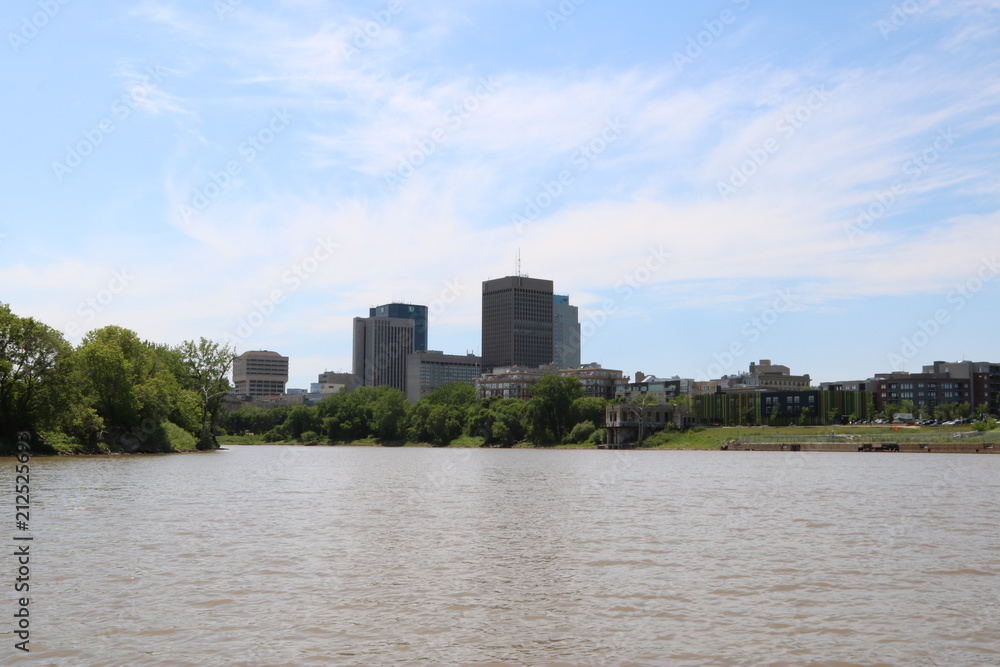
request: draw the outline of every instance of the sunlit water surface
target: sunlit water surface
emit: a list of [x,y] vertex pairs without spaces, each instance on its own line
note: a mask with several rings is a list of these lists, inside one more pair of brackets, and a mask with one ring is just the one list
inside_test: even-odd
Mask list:
[[[1000,665],[1000,456],[728,452],[468,450],[258,446],[192,455],[32,459],[31,655],[18,656],[11,619],[3,626],[0,664],[65,665],[299,665],[440,664],[785,665],[830,664]],[[14,557],[7,560],[6,618],[14,613]],[[14,459],[0,459],[0,484],[12,490]],[[13,493],[7,499],[13,537]]]

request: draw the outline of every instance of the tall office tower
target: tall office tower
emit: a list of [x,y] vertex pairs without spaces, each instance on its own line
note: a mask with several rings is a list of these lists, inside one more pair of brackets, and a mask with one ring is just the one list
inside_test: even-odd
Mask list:
[[392,386],[406,392],[406,356],[414,351],[415,321],[411,319],[382,317],[359,318],[354,318],[353,347],[353,364],[354,386]]
[[426,351],[428,347],[428,307],[420,305],[391,303],[370,308],[370,317],[409,319],[414,320],[414,351]]
[[482,369],[484,373],[492,372],[494,368],[511,366],[534,367],[551,363],[553,359],[553,284],[551,280],[535,279],[522,276],[510,276],[483,282],[482,305]]
[[553,295],[553,364],[561,369],[579,368],[581,364],[581,330],[578,307],[569,304],[568,295]]
[[284,394],[288,378],[289,358],[272,351],[248,351],[233,359],[233,379],[236,396],[256,398]]

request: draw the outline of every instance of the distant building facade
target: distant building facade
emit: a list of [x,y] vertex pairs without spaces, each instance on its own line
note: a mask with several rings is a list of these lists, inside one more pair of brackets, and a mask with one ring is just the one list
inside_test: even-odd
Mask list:
[[370,308],[369,317],[405,319],[410,319],[414,321],[414,351],[424,351],[428,349],[428,307],[422,305],[395,303],[391,303]]
[[697,425],[697,415],[687,407],[661,405],[610,404],[606,408],[605,419],[606,445],[620,445],[643,440],[653,433],[670,426],[682,429]]
[[579,320],[579,308],[569,304],[569,297],[565,295],[553,295],[553,353],[552,364],[559,368],[576,368],[581,366],[581,326]]
[[764,425],[785,426],[790,424],[803,425],[824,425],[843,422],[852,415],[857,419],[873,419],[876,412],[874,396],[871,392],[806,390],[798,391],[743,392],[695,396],[694,403],[699,421],[704,424],[727,426],[749,426]]
[[758,363],[750,362],[749,373],[741,373],[735,376],[725,376],[717,381],[721,392],[728,393],[746,393],[776,391],[801,391],[811,387],[811,380],[809,375],[791,375],[789,367],[776,364],[772,364],[770,360],[762,360]]
[[353,365],[352,370],[354,387],[367,386],[391,386],[406,392],[406,357],[414,351],[415,320],[406,318],[375,317],[364,318],[358,317],[354,319],[353,344]]
[[659,378],[653,375],[647,375],[641,372],[636,372],[635,381],[624,380],[619,382],[615,388],[614,398],[622,399],[628,402],[647,402],[651,400],[657,404],[664,405],[681,395],[691,395],[694,391],[695,381],[690,379],[683,379],[676,376],[669,379]]
[[825,391],[863,391],[872,392],[876,391],[877,386],[877,382],[875,378],[870,378],[866,380],[855,380],[832,382],[824,382],[819,384],[819,389]]
[[497,368],[508,368],[514,366],[534,368],[553,362],[553,284],[551,280],[536,279],[523,276],[509,276],[502,278],[484,281],[482,287],[482,368],[484,372],[490,372]]
[[584,390],[584,397],[602,398],[608,400],[614,398],[616,386],[624,379],[623,371],[603,368],[596,362],[571,368],[559,369],[558,374],[565,377],[574,377],[580,380]]
[[693,381],[691,394],[692,396],[709,395],[719,393],[719,385],[717,380],[708,380],[706,381]]
[[544,370],[537,368],[514,367],[497,367],[491,372],[483,373],[476,382],[477,392],[480,398],[498,397],[503,398],[516,398],[525,400],[530,399],[530,389],[536,383],[547,373],[551,373],[551,370]]
[[236,397],[256,399],[268,396],[284,395],[288,380],[289,358],[272,351],[248,351],[234,358],[233,363],[233,379]]
[[447,355],[439,351],[415,351],[406,357],[407,397],[411,403],[430,393],[444,385],[455,382],[467,384],[474,387],[481,374],[481,357],[472,354],[460,355]]
[[971,403],[970,378],[953,377],[947,372],[918,373],[894,372],[876,375],[876,408],[881,412],[890,404],[900,404],[904,401],[909,401],[917,408],[933,408],[939,405],[949,403]]
[[311,385],[311,394],[330,395],[338,393],[342,390],[350,391],[354,389],[354,382],[355,378],[353,373],[341,373],[325,372],[318,375],[317,382]]
[[973,362],[969,361],[953,362],[934,361],[931,365],[923,367],[923,373],[945,373],[952,379],[969,379],[969,402],[973,408],[985,403],[992,412],[1000,406],[1000,363],[994,362]]

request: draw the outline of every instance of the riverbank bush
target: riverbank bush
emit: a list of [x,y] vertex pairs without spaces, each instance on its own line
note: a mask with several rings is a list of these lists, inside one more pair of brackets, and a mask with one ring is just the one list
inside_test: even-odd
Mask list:
[[116,326],[108,326],[88,332],[77,347],[71,346],[60,332],[32,318],[16,316],[6,304],[0,304],[0,452],[13,453],[20,433],[30,433],[33,453],[90,453],[144,451],[188,451],[194,437],[196,448],[207,449],[218,447],[214,436],[224,397],[231,388],[227,377],[232,360],[232,348],[202,338],[173,347],[140,339],[134,331]]

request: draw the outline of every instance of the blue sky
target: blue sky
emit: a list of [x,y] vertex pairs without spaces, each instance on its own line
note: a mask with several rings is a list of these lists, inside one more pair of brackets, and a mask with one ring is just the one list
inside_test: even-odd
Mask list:
[[701,3],[579,0],[379,1],[129,1],[11,0],[0,7],[4,209],[0,219],[0,300],[65,332],[74,344],[90,329],[116,323],[168,344],[201,336],[233,342],[239,350],[273,349],[291,357],[291,386],[306,386],[323,370],[350,370],[351,320],[372,305],[398,300],[431,306],[430,346],[450,353],[480,352],[480,283],[513,272],[519,248],[523,274],[551,279],[582,310],[584,359],[627,371],[701,378],[740,371],[764,357],[821,381],[860,378],[891,370],[915,370],[935,360],[997,360],[1000,233],[1000,0],[811,3],[728,0]]

